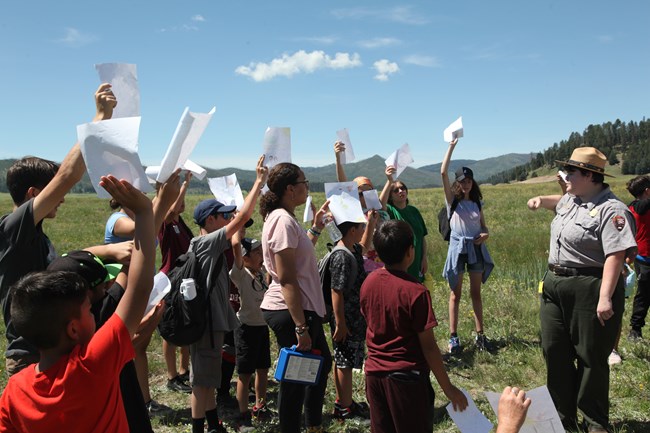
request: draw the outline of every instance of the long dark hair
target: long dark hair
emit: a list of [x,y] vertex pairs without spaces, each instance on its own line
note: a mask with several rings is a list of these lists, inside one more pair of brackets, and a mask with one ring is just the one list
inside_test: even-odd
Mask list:
[[405,183],[399,180],[396,180],[391,186],[391,190],[389,194],[388,203],[388,204],[393,205],[392,195],[393,191],[397,186],[397,184],[401,185],[405,190],[407,194],[406,204],[408,205],[409,204],[408,195],[408,188]]
[[[479,203],[483,197],[478,184],[472,177],[472,186],[469,193],[469,199],[475,203]],[[464,199],[464,194],[462,190],[458,181],[454,181],[454,182],[451,186],[452,193],[453,193],[457,201],[460,201]]]
[[287,186],[296,183],[302,170],[297,165],[290,163],[280,163],[271,169],[268,177],[267,184],[269,191],[264,194],[260,199],[260,213],[264,220],[272,211],[281,207],[281,201],[286,191]]

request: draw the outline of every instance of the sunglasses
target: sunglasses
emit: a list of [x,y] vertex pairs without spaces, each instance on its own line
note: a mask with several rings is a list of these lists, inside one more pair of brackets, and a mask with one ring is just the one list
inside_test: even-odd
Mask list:
[[406,187],[404,186],[399,186],[395,188],[392,191],[392,192],[397,193],[401,191],[401,190],[406,191],[408,191]]
[[222,212],[224,213],[219,213],[225,220],[229,220],[235,214],[232,212]]

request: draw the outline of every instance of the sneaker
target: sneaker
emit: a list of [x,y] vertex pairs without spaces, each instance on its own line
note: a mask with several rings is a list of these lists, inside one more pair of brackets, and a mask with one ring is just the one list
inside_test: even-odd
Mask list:
[[342,421],[353,419],[369,423],[369,412],[365,410],[364,406],[360,404],[353,401],[349,407],[344,407],[337,402],[335,402],[332,417]]
[[480,351],[485,351],[492,352],[496,349],[495,348],[492,342],[482,333],[476,335],[475,342],[476,348]]
[[462,351],[462,347],[460,343],[459,337],[455,336],[451,336],[449,340],[449,346],[448,344],[449,352],[452,355],[457,355],[461,353]]
[[265,403],[260,406],[253,406],[252,411],[252,418],[258,421],[262,422],[267,421],[273,418],[274,416],[273,412],[269,409]]
[[165,405],[159,403],[152,399],[147,404],[146,402],[146,407],[150,417],[164,417],[170,415],[173,411],[173,409]]
[[182,380],[180,375],[178,375],[172,379],[168,379],[166,386],[168,390],[186,393],[191,393],[192,389],[189,385]]
[[619,353],[615,350],[614,349],[608,357],[608,365],[613,366],[611,365],[619,364],[623,361]]
[[240,414],[236,421],[236,430],[241,433],[253,432],[254,428],[252,424],[252,418],[251,413],[252,412],[248,411]]
[[219,424],[217,428],[209,430],[207,433],[228,433],[228,431],[221,421],[219,421]]
[[184,382],[189,384],[190,376],[189,370],[186,370],[185,373],[180,374],[179,372],[178,377]]
[[641,329],[638,329],[632,328],[629,333],[627,337],[629,341],[634,342],[635,342],[642,339],[642,333]]

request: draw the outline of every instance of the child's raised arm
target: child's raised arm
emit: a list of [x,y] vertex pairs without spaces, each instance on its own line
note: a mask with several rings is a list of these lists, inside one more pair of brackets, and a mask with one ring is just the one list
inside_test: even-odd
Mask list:
[[148,197],[134,187],[127,181],[119,180],[110,174],[101,178],[100,185],[106,189],[116,200],[134,212],[135,221],[134,245],[130,265],[126,290],[116,310],[116,314],[121,318],[132,338],[140,323],[153,285],[153,274],[155,263],[155,237],[152,204]]
[[458,139],[455,139],[449,143],[449,146],[445,154],[441,167],[441,175],[443,187],[445,195],[446,202],[450,205],[452,204],[454,198],[454,194],[451,190],[448,174],[448,170],[452,154]]

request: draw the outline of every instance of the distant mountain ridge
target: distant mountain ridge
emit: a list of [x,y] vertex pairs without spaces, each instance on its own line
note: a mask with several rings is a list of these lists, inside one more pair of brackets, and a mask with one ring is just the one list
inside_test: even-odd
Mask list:
[[[478,181],[485,179],[496,173],[527,163],[532,159],[532,154],[508,154],[502,156],[479,160],[452,160],[450,172],[453,177],[453,173],[458,167],[467,166],[473,170]],[[377,155],[357,162],[349,163],[344,166],[349,181],[358,176],[365,176],[371,179],[376,189],[381,190],[386,180],[385,173],[385,158]],[[408,166],[399,177],[410,189],[437,187],[441,187],[440,172],[441,163],[415,168]],[[319,167],[301,167],[310,183],[310,189],[314,191],[323,191],[325,182],[336,182],[336,171],[334,163]],[[236,168],[226,168],[216,169],[206,168],[208,177],[212,178],[229,175],[235,173],[242,189],[249,190],[254,182],[256,176],[254,170],[247,170]],[[6,171],[16,159],[0,160],[0,192],[7,192],[6,183]],[[188,193],[208,194],[210,191],[206,180],[200,181],[192,179]],[[91,193],[95,191],[86,173],[81,181],[75,186],[72,192],[77,193]]]

